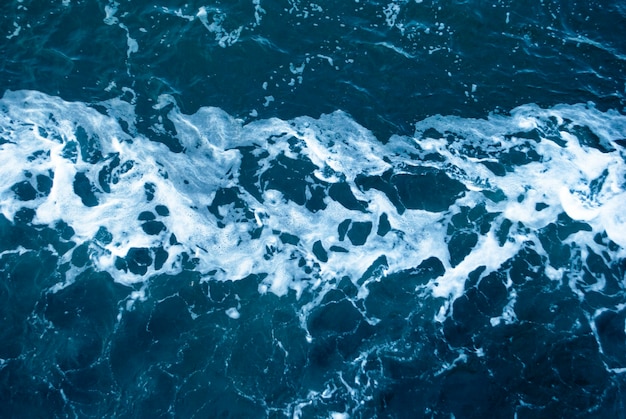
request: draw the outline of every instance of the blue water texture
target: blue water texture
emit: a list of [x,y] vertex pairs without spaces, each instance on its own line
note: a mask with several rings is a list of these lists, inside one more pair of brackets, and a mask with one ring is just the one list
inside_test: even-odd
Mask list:
[[4,0],[0,10],[0,418],[335,418],[626,418],[626,35],[626,4],[620,0],[441,0],[202,0]]

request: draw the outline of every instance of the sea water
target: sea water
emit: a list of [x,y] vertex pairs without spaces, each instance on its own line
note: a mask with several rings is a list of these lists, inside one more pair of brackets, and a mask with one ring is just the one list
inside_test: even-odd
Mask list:
[[620,2],[395,0],[166,2],[84,0],[42,1],[16,0],[0,5],[1,88],[0,120],[0,417],[279,417],[302,418],[506,417],[626,417],[626,50],[626,7]]

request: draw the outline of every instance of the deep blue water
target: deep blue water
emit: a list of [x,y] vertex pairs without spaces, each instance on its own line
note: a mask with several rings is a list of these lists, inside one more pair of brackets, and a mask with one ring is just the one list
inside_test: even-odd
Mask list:
[[626,417],[626,36],[626,5],[620,1],[349,1],[249,0],[214,2],[77,1],[6,0],[0,9],[0,417],[98,417],[483,418]]

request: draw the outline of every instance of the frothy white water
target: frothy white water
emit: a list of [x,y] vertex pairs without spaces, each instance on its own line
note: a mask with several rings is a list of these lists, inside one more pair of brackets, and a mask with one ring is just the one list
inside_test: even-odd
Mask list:
[[[253,273],[267,275],[259,289],[283,295],[293,289],[298,295],[308,288],[323,291],[332,280],[347,276],[367,295],[368,275],[383,276],[415,267],[432,256],[440,260],[446,273],[428,284],[435,296],[454,297],[460,295],[469,273],[485,265],[484,275],[497,269],[526,243],[534,242],[538,251],[544,252],[537,233],[557,221],[562,213],[587,226],[563,238],[562,243],[583,243],[600,254],[594,235],[605,234],[618,245],[615,256],[623,259],[626,246],[626,219],[621,211],[626,198],[625,151],[626,117],[615,112],[601,112],[587,105],[561,105],[548,110],[527,104],[507,114],[478,119],[438,116],[417,123],[414,137],[393,137],[384,145],[346,114],[339,111],[316,119],[302,116],[291,121],[268,119],[245,124],[216,108],[203,108],[193,115],[182,114],[175,105],[167,115],[184,150],[177,154],[135,130],[134,106],[117,99],[96,105],[72,103],[34,91],[6,92],[0,103],[0,212],[11,221],[22,207],[35,209],[33,224],[53,225],[61,219],[73,227],[77,244],[88,242],[92,264],[124,283],[142,281],[156,273],[176,273],[192,264],[209,278],[237,280]],[[119,264],[133,248],[147,249],[138,272]],[[462,230],[469,235],[468,254],[454,257],[454,233]],[[387,259],[375,273],[367,270],[382,255]],[[165,95],[158,108],[175,103]],[[101,239],[102,227],[110,234],[110,240]],[[157,267],[158,251],[165,262]],[[46,189],[45,177],[53,181]]]

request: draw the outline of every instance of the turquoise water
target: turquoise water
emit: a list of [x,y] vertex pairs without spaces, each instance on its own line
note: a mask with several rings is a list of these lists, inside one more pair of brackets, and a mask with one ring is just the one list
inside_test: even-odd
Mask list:
[[593,2],[362,1],[316,2],[254,0],[206,3],[68,0],[51,2],[7,1],[0,6],[1,85],[0,121],[0,415],[4,417],[272,417],[314,418],[495,417],[625,417],[626,327],[626,163],[626,40],[618,29],[626,25],[626,7],[617,1]]

